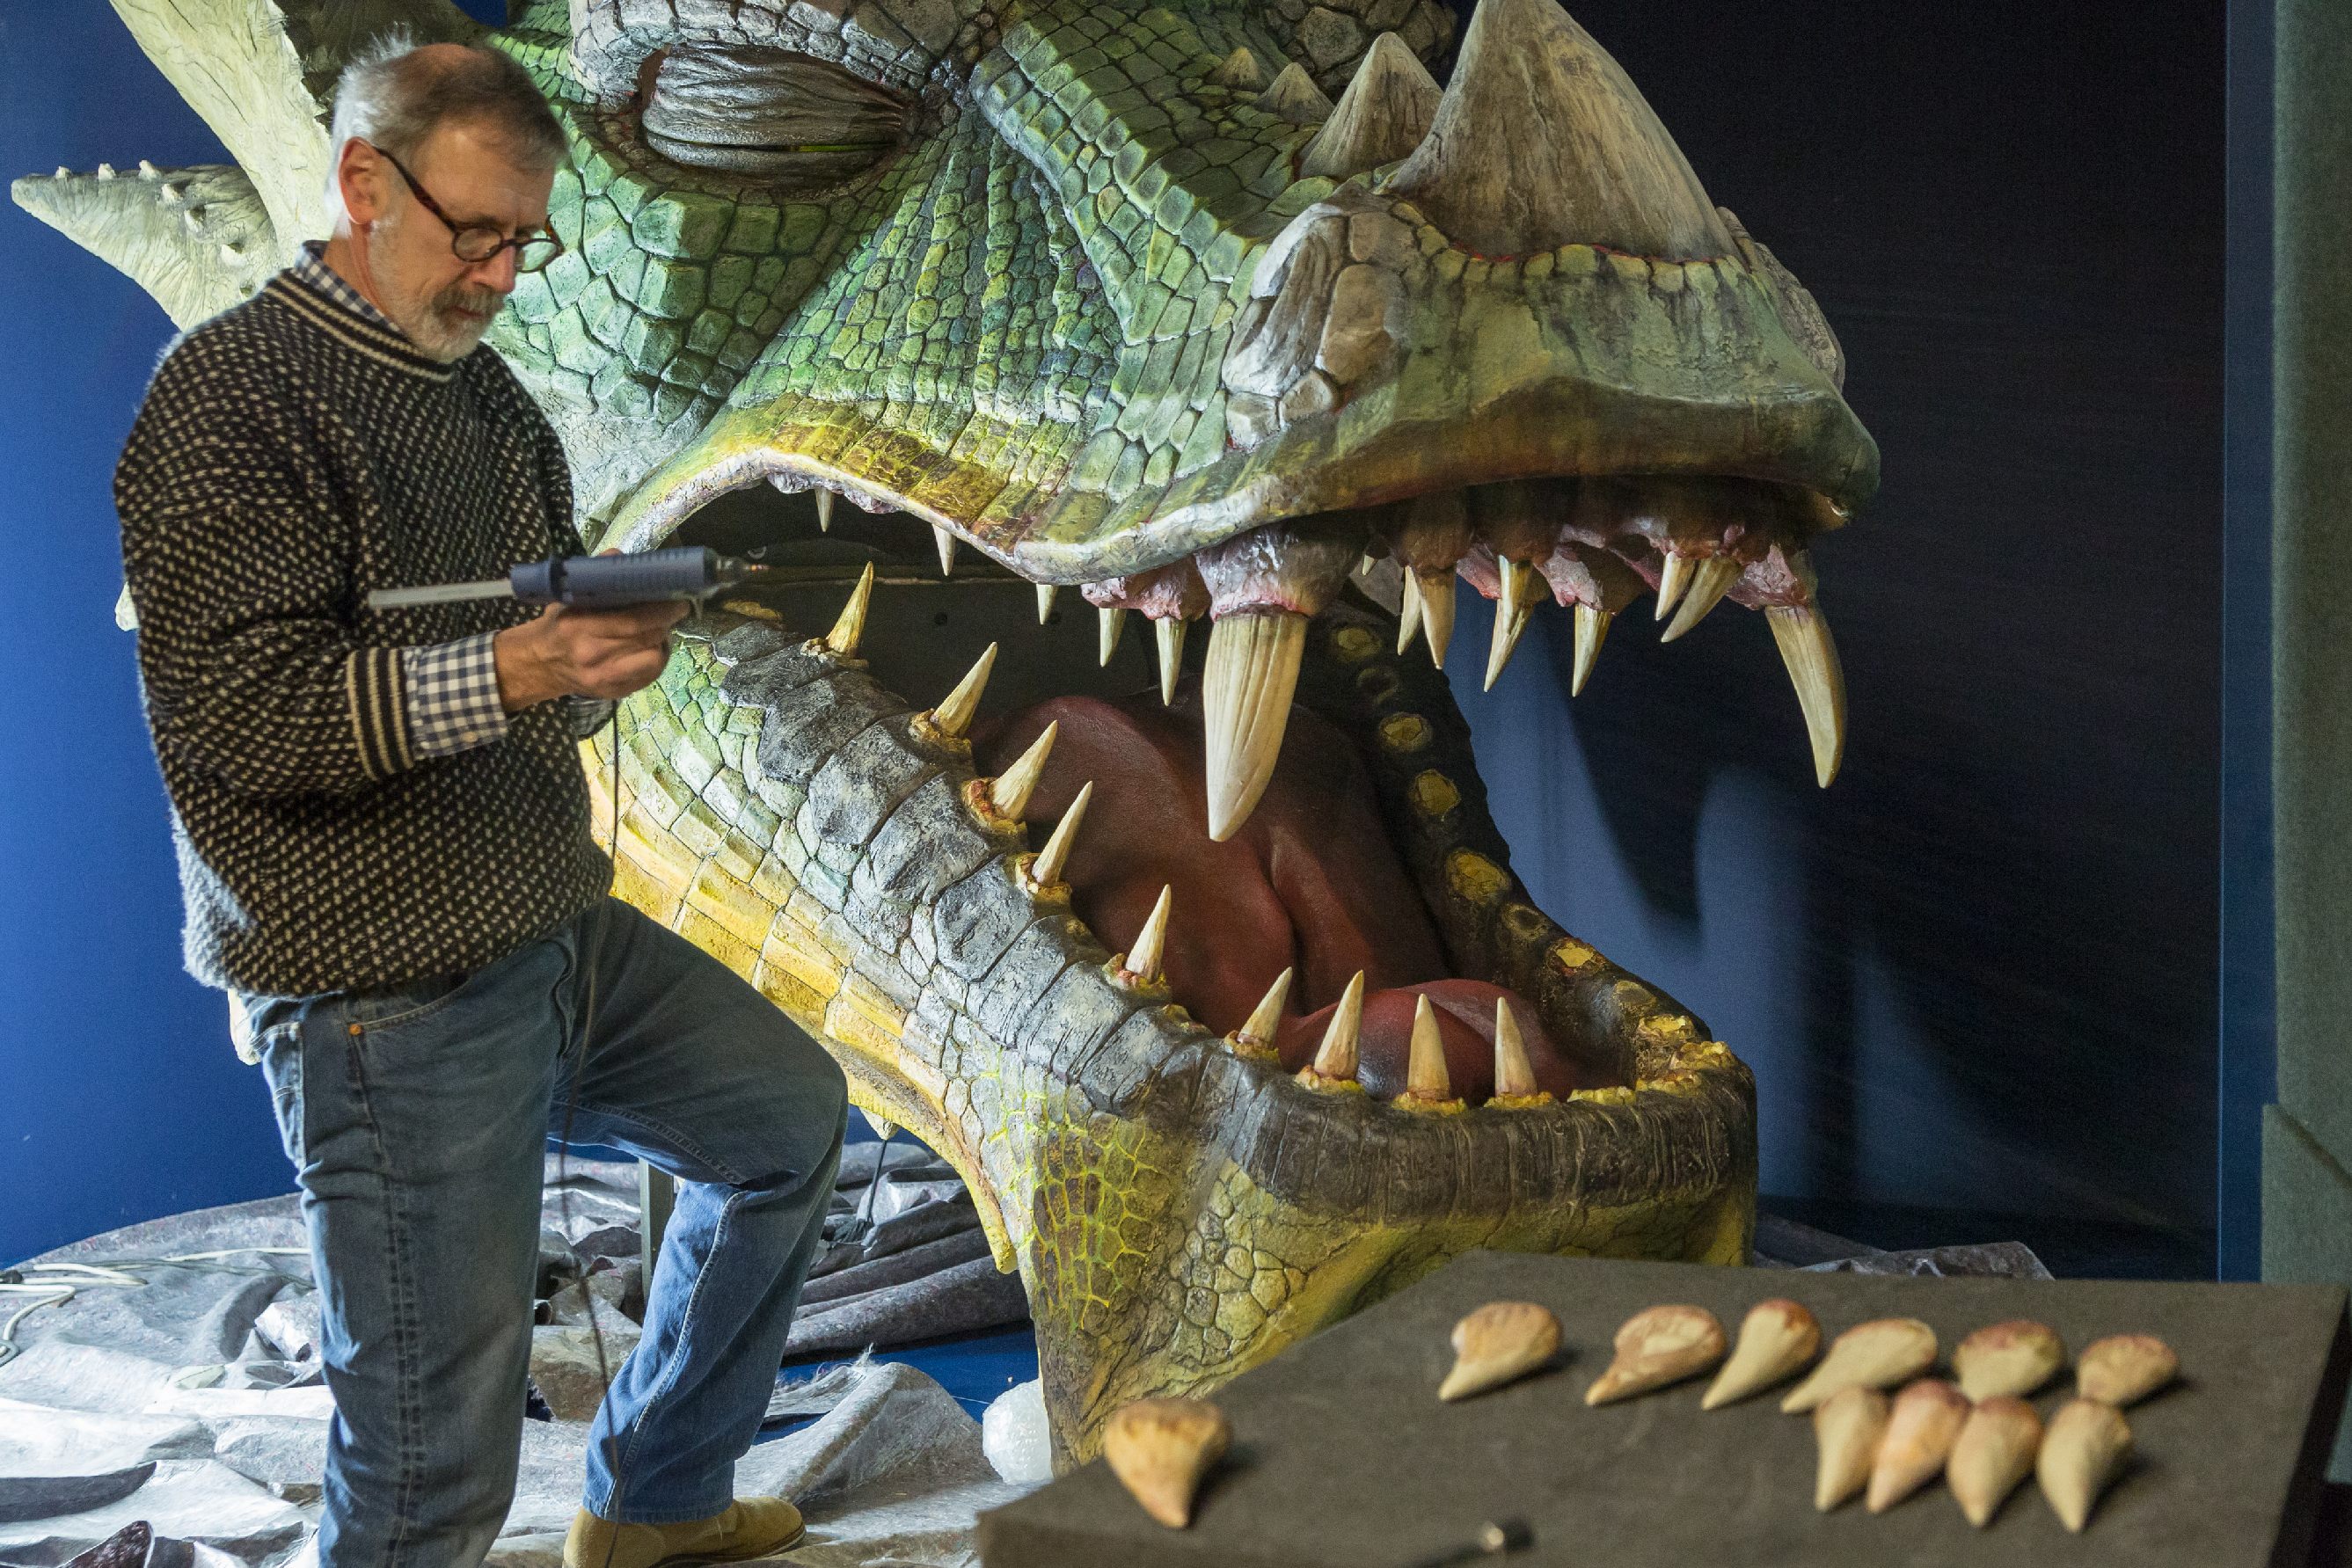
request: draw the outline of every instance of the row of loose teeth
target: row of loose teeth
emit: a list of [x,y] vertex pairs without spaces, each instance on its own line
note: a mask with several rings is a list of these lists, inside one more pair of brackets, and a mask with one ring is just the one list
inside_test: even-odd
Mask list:
[[[1830,784],[1842,762],[1845,726],[1844,678],[1803,540],[1844,520],[1833,505],[1814,493],[1743,481],[1655,478],[1502,481],[1343,516],[1361,531],[1350,538],[1326,515],[1312,534],[1289,522],[1265,525],[1165,566],[1080,588],[1100,614],[1099,660],[1110,663],[1130,611],[1153,621],[1163,701],[1173,703],[1190,622],[1207,615],[1213,621],[1202,682],[1210,837],[1223,842],[1243,826],[1273,775],[1303,658],[1307,623],[1336,597],[1351,572],[1392,559],[1404,584],[1398,653],[1420,638],[1442,669],[1454,634],[1457,576],[1496,604],[1484,682],[1491,690],[1546,596],[1574,613],[1570,695],[1581,693],[1615,616],[1651,591],[1668,642],[1681,637],[1727,597],[1763,610],[1801,702],[1820,785]],[[960,540],[946,526],[933,525],[941,573],[951,573]],[[815,485],[819,524],[829,529],[835,492]],[[1059,587],[1037,585],[1039,623],[1049,620]],[[771,475],[780,487],[811,485],[805,476]]]
[[[1049,724],[1005,772],[992,779],[975,779],[968,788],[967,803],[985,825],[1005,833],[1019,830],[1058,735],[1058,724]],[[1300,1084],[1323,1092],[1363,1092],[1358,1071],[1365,976],[1360,969],[1347,985],[1311,1062],[1296,1074]],[[1431,1002],[1418,997],[1410,1043],[1406,1088],[1391,1103],[1403,1109],[1444,1113],[1462,1111],[1466,1103],[1453,1092],[1440,1031]],[[1523,1109],[1551,1103],[1554,1096],[1538,1089],[1519,1024],[1505,999],[1496,998],[1495,1092],[1486,1104],[1500,1109]],[[1173,889],[1165,885],[1129,951],[1114,956],[1106,967],[1115,984],[1148,996],[1166,991],[1163,960]],[[1018,862],[1018,873],[1034,896],[1067,897],[1061,877],[1091,800],[1092,781],[1083,785],[1039,852]],[[976,715],[999,649],[992,643],[948,696],[913,721],[918,730],[935,741],[962,743]],[[1239,1055],[1260,1061],[1276,1061],[1276,1038],[1293,979],[1293,969],[1283,970],[1241,1029],[1225,1038]],[[837,660],[855,659],[869,614],[876,573],[868,564],[832,629],[816,643]]]
[[[2016,1319],[1977,1330],[1955,1347],[1950,1363],[1958,1384],[1926,1376],[1939,1354],[1936,1333],[1916,1319],[1877,1319],[1846,1331],[1823,1353],[1819,1320],[1801,1303],[1776,1298],[1751,1308],[1730,1354],[1721,1322],[1706,1309],[1682,1304],[1650,1308],[1630,1318],[1615,1333],[1613,1361],[1583,1395],[1588,1406],[1613,1403],[1717,1370],[1700,1406],[1708,1411],[1748,1399],[1813,1367],[1780,1404],[1783,1413],[1811,1413],[1819,1451],[1815,1506],[1828,1512],[1861,1491],[1869,1512],[1883,1512],[1943,1474],[1969,1523],[1982,1529],[2028,1472],[2033,1474],[2066,1530],[2084,1531],[2096,1500],[2129,1461],[2133,1437],[2120,1411],[2171,1384],[2179,1375],[2178,1356],[2162,1341],[2147,1335],[2112,1335],[2087,1347],[2076,1365],[2076,1395],[2045,1425],[2027,1400],[2065,1367],[2065,1348],[2056,1333],[2040,1322]],[[1458,1399],[1510,1383],[1551,1364],[1562,1342],[1558,1318],[1538,1303],[1498,1301],[1465,1316],[1453,1331],[1455,1363],[1437,1392],[1441,1400]]]

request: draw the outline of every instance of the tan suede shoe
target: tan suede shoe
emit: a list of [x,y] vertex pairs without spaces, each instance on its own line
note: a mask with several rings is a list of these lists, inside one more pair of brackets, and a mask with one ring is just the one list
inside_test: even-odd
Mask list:
[[777,1497],[753,1497],[738,1500],[719,1515],[710,1519],[658,1525],[610,1521],[584,1509],[579,1511],[567,1536],[563,1556],[566,1568],[670,1568],[675,1565],[741,1562],[768,1556],[798,1545],[806,1531],[795,1505]]

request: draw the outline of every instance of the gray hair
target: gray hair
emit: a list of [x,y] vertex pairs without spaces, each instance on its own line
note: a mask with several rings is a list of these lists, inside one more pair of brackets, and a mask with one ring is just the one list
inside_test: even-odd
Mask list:
[[[530,75],[512,57],[490,48],[468,45],[460,55],[423,55],[405,28],[393,28],[356,49],[339,79],[330,140],[336,162],[346,141],[354,136],[401,158],[410,157],[433,131],[454,120],[488,125],[519,162],[534,167],[560,163],[567,152],[564,134]],[[339,184],[331,162],[329,182],[331,207],[341,212]]]

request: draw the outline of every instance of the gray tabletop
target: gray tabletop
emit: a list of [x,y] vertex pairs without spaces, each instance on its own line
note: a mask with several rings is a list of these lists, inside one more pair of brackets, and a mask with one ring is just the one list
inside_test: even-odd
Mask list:
[[[1475,1253],[1230,1384],[1215,1396],[1234,1424],[1235,1449],[1205,1486],[1192,1528],[1175,1532],[1151,1522],[1098,1462],[982,1519],[980,1542],[986,1568],[1374,1567],[1423,1563],[1470,1542],[1486,1521],[1523,1520],[1535,1542],[1508,1562],[1719,1568],[1772,1564],[2134,1564],[2136,1568],[2210,1568],[2297,1563],[2352,1361],[2344,1330],[2346,1292],[2334,1287],[1866,1277]],[[1877,1517],[1855,1502],[1822,1516],[1811,1504],[1816,1453],[1809,1419],[1779,1414],[1777,1392],[1718,1412],[1699,1411],[1704,1379],[1616,1406],[1587,1409],[1580,1393],[1607,1363],[1614,1329],[1636,1310],[1668,1301],[1708,1307],[1734,1335],[1748,1307],[1776,1295],[1804,1301],[1832,1335],[1872,1317],[1916,1316],[1936,1328],[1946,1353],[1972,1329],[2017,1316],[2048,1322],[2074,1351],[2111,1333],[2153,1333],[2180,1354],[2182,1382],[2129,1412],[2137,1457],[2079,1538],[2067,1536],[2029,1479],[1985,1531],[1971,1530],[1940,1482]],[[1560,1316],[1566,1346],[1554,1368],[1488,1396],[1442,1406],[1433,1393],[1451,1362],[1450,1326],[1471,1308],[1499,1298],[1542,1301]],[[2035,1399],[2045,1416],[2073,1393],[2070,1372]]]

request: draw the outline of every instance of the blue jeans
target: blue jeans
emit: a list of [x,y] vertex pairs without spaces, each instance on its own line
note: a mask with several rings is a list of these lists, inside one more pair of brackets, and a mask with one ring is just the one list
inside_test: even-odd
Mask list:
[[531,1337],[545,1138],[560,1132],[576,1074],[572,1140],[622,1147],[679,1178],[677,1198],[647,1291],[644,1339],[616,1372],[591,1429],[584,1505],[605,1517],[651,1524],[712,1517],[731,1502],[733,1465],[754,1437],[773,1385],[802,1284],[818,1243],[841,1148],[846,1105],[844,1074],[819,1046],[720,963],[616,900],[606,899],[564,927],[481,970],[378,991],[244,999],[289,1155],[296,1166],[322,1311],[324,1376],[335,1397],[318,1545],[323,1568],[475,1568],[493,1543],[513,1498]]

